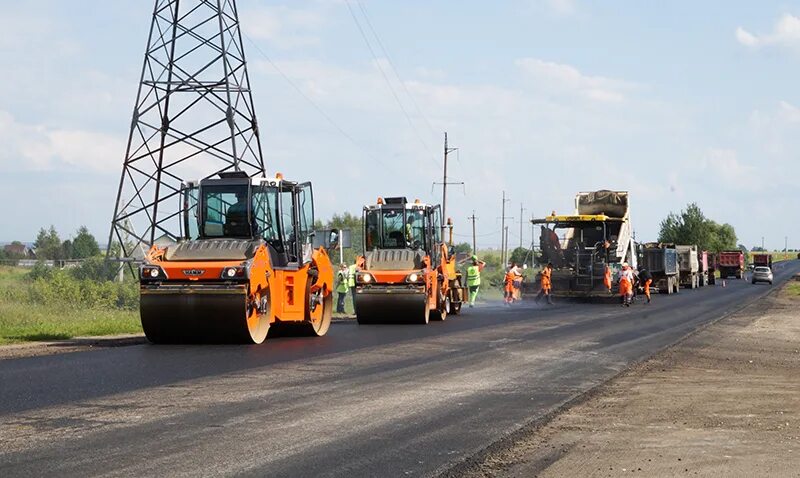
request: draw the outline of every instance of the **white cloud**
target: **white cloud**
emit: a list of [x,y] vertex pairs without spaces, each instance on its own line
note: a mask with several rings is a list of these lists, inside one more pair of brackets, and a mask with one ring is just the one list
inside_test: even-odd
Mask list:
[[516,65],[527,75],[549,89],[566,93],[576,94],[590,100],[602,102],[619,102],[625,100],[625,92],[637,87],[632,83],[599,76],[593,76],[585,75],[573,66],[559,63],[545,61],[533,58],[524,58],[516,61]]
[[741,27],[737,28],[735,34],[737,39],[742,45],[753,48],[759,47],[776,46],[790,48],[800,48],[800,18],[789,14],[784,14],[776,23],[772,32],[760,35],[754,34]]
[[321,10],[296,9],[283,6],[259,6],[243,12],[240,16],[243,30],[246,34],[254,39],[268,42],[271,46],[283,49],[289,49],[319,44],[320,39],[316,32],[324,23],[324,16]]
[[757,191],[764,186],[764,182],[760,180],[760,176],[756,174],[756,168],[742,163],[739,159],[737,151],[733,149],[723,148],[708,148],[702,162],[703,170],[708,173],[708,177],[712,176],[720,180],[720,184],[727,185],[732,189],[741,189]]
[[67,169],[100,172],[120,171],[125,144],[121,137],[88,130],[50,128],[44,125],[26,124],[18,121],[9,113],[0,110],[0,141],[3,145],[0,155],[0,163],[4,171],[54,171]]

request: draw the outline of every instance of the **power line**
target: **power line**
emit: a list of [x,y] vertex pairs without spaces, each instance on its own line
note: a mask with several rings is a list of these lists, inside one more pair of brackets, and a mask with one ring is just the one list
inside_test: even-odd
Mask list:
[[356,0],[357,3],[366,21],[367,25],[375,38],[380,48],[387,60],[398,81],[411,101],[417,112],[425,122],[433,135],[437,134],[428,119],[419,106],[414,97],[410,92],[399,74],[395,65],[376,30],[375,30],[363,4],[360,0]]
[[376,156],[371,154],[353,137],[349,134],[309,96],[267,55],[250,37],[243,33],[242,34],[248,41],[294,90],[305,100],[340,134],[354,145],[367,157],[376,161],[387,168],[388,164]]
[[[376,66],[387,85],[391,94],[395,100],[413,132],[424,148],[431,154],[432,150],[424,140],[415,126],[413,121],[401,101],[384,70],[375,51],[353,9],[349,0],[346,0],[345,3],[356,25],[358,30],[362,37],[374,61]],[[437,164],[441,164],[433,154],[432,157]]]

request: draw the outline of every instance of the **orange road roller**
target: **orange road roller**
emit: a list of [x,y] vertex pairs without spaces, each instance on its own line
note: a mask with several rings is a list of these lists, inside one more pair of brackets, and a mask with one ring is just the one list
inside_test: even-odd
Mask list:
[[456,269],[456,261],[442,237],[440,206],[423,204],[418,200],[411,204],[403,197],[393,198],[378,198],[377,204],[366,206],[363,211],[364,254],[357,260],[355,307],[358,324],[412,323],[426,324],[431,320],[445,320],[448,314],[459,314],[465,295],[461,275]]
[[325,248],[313,248],[314,207],[311,183],[288,182],[280,174],[273,178],[252,178],[241,172],[230,172],[195,183],[186,183],[181,193],[183,203],[180,214],[182,237],[176,243],[152,246],[140,268],[141,321],[146,336],[151,343],[232,343],[261,344],[270,331],[322,336],[329,330],[332,312],[333,268]]

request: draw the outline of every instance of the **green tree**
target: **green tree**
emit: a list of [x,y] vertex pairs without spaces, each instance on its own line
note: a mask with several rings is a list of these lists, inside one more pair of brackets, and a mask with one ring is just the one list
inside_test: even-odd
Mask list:
[[[335,229],[350,230],[352,239],[352,248],[348,248],[344,249],[344,260],[347,264],[351,264],[355,262],[355,258],[363,253],[362,223],[362,219],[360,215],[354,215],[348,212],[340,214],[334,214],[330,220],[324,224],[324,228],[329,229]],[[339,250],[329,252],[333,255],[332,260],[337,263],[339,259]]]
[[660,242],[690,245],[697,245],[703,250],[708,250],[716,252],[727,249],[732,249],[736,247],[736,234],[733,226],[726,224],[721,225],[706,217],[696,203],[691,203],[680,214],[670,213],[661,223],[659,238]]
[[42,259],[59,260],[64,258],[62,242],[53,225],[47,230],[43,228],[39,230],[35,244],[36,254],[38,259]]
[[509,260],[520,266],[526,263],[530,263],[532,259],[532,255],[531,250],[523,247],[516,247],[512,252]]
[[472,253],[472,245],[466,242],[462,242],[454,245],[454,249],[457,254],[468,254]]
[[72,242],[71,254],[71,258],[78,259],[83,259],[96,256],[100,254],[100,249],[97,241],[93,235],[88,230],[87,226],[81,226],[78,230],[76,235]]

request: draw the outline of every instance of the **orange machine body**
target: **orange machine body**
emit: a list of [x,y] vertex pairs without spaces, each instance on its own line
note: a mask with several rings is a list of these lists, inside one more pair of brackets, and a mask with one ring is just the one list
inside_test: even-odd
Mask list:
[[[301,247],[278,236],[265,240],[260,235],[228,237],[223,234],[217,237],[187,237],[173,244],[152,246],[140,270],[141,315],[144,332],[152,342],[229,342],[262,343],[272,325],[287,326],[314,335],[324,335],[328,329],[332,312],[333,267],[325,248],[312,249],[310,233]],[[207,188],[240,188],[242,197],[257,187],[249,188],[249,177],[241,180],[206,180]],[[242,224],[234,221],[248,216],[246,212],[237,218],[229,213],[224,228],[242,230]],[[270,188],[284,187],[286,194],[294,194],[295,183],[282,186],[273,181]],[[185,221],[196,220],[203,226],[203,214],[196,214],[189,218],[191,208],[187,208]],[[280,266],[275,265],[272,256],[284,261]],[[298,213],[295,209],[290,216],[298,223]],[[290,201],[285,210],[290,211],[296,201]],[[277,251],[292,251],[292,255],[282,254]],[[215,207],[225,207],[217,200]],[[243,226],[245,231],[251,231],[251,226]],[[274,219],[263,219],[265,224]]]
[[387,198],[386,203],[379,197],[378,204],[365,206],[364,254],[357,259],[356,294],[356,315],[359,323],[427,323],[430,319],[443,320],[451,313],[459,314],[463,296],[460,273],[456,270],[456,258],[449,254],[449,247],[442,241],[439,207],[422,204],[418,201],[409,205],[404,198]]

